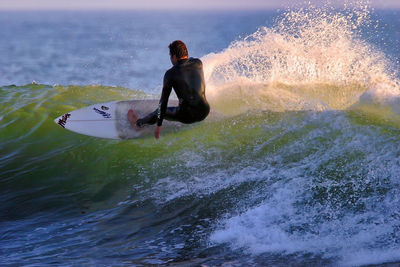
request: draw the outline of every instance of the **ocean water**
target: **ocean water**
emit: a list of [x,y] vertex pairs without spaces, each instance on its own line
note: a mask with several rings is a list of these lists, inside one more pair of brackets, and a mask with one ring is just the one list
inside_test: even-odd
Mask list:
[[[399,80],[400,40],[400,10],[373,10],[363,5],[355,5],[339,10],[325,7],[271,11],[170,13],[164,12],[1,12],[0,18],[0,266],[142,266],[157,265],[182,266],[351,266],[397,264],[400,260],[400,88]],[[129,99],[158,98],[163,74],[170,66],[167,45],[176,38],[186,41],[191,55],[202,59],[207,83],[207,97],[214,112],[206,121],[182,128],[179,132],[165,133],[158,142],[153,137],[123,141],[93,138],[66,131],[54,124],[53,119],[66,112],[99,102]]]

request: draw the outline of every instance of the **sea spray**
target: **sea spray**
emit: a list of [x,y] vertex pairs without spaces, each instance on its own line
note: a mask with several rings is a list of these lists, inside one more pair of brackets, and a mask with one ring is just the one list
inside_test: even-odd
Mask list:
[[362,39],[361,33],[364,28],[374,28],[369,17],[370,13],[366,5],[360,5],[360,7],[351,9],[347,8],[341,11],[326,7],[322,8],[310,7],[294,11],[288,11],[278,18],[272,28],[262,27],[252,34],[240,40],[234,42],[226,49],[219,53],[204,56],[205,73],[208,89],[207,93],[211,103],[218,109],[226,113],[235,114],[242,113],[250,109],[256,109],[277,111],[296,110],[316,110],[345,109],[358,102],[361,95],[365,92],[377,86],[395,84],[395,76],[390,68],[390,63],[383,53],[378,49]]

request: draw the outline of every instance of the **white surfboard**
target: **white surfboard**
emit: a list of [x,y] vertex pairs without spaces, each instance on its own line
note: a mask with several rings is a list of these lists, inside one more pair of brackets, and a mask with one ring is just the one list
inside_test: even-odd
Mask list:
[[[135,111],[139,118],[143,117],[154,111],[158,106],[159,100],[132,100],[130,101],[118,101],[96,104],[67,113],[55,119],[55,123],[68,130],[85,135],[103,138],[118,139],[129,139],[152,134],[154,131],[154,127],[146,126],[137,130],[131,126],[127,118],[127,114],[130,108]],[[163,129],[168,128],[174,129],[180,125],[179,123],[165,120],[163,122]],[[173,101],[169,101],[169,106],[177,106],[179,102],[171,100]]]

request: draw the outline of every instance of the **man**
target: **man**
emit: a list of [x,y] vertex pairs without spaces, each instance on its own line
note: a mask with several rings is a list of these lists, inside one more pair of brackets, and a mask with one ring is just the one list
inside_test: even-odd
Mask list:
[[[173,66],[164,75],[163,87],[161,97],[158,108],[144,118],[138,119],[136,113],[132,109],[128,111],[128,119],[133,127],[138,129],[147,124],[150,125],[157,123],[155,131],[155,138],[158,139],[162,128],[163,118],[172,121],[177,121],[188,124],[204,120],[209,113],[210,108],[205,95],[205,84],[201,59],[192,58],[188,58],[188,52],[185,44],[181,40],[176,40],[169,45],[170,55],[170,59]],[[179,101],[179,107],[167,107],[168,100],[173,87]]]

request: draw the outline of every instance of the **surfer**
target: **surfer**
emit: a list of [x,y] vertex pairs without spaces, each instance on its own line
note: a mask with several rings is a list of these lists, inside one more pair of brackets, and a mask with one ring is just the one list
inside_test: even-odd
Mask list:
[[[147,124],[150,125],[157,124],[155,131],[155,138],[158,139],[162,128],[163,119],[174,121],[178,121],[187,124],[204,120],[209,113],[210,108],[205,95],[205,85],[203,69],[201,60],[196,58],[189,58],[186,45],[181,40],[176,40],[169,45],[169,49],[170,59],[173,66],[164,74],[163,87],[160,101],[157,109],[153,112],[143,118],[138,119],[136,113],[132,108],[128,112],[128,119],[133,127],[138,129]],[[168,101],[172,88],[173,88],[179,100],[179,105],[176,107],[167,107]]]

